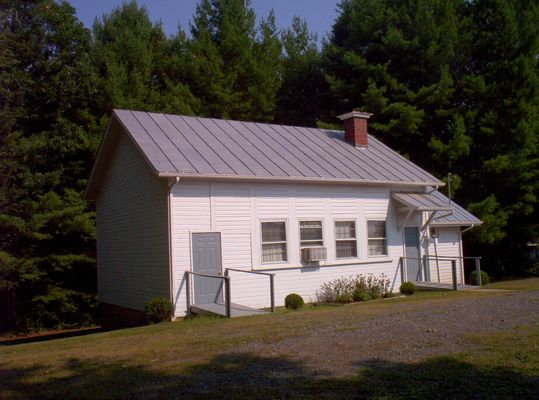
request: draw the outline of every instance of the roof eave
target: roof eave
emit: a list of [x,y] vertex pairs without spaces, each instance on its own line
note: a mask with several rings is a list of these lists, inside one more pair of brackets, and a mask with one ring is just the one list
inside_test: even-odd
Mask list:
[[84,199],[89,200],[95,200],[99,189],[99,182],[100,174],[99,169],[105,161],[102,160],[104,156],[103,155],[105,149],[106,141],[111,139],[113,124],[116,123],[121,127],[123,131],[136,147],[151,169],[157,174],[158,172],[143,150],[133,136],[122,120],[118,115],[117,111],[123,111],[119,109],[113,109],[113,110],[106,129],[101,141],[93,167],[84,194]]
[[444,227],[455,226],[469,226],[473,227],[477,226],[482,225],[483,221],[456,221],[454,222],[432,222],[431,225],[436,226]]
[[217,181],[221,180],[230,181],[284,182],[320,183],[329,184],[358,184],[381,185],[408,186],[442,186],[443,182],[406,181],[377,180],[361,179],[338,178],[304,177],[289,177],[267,176],[248,176],[236,175],[214,174],[190,174],[171,172],[158,172],[157,175],[162,178],[176,178],[194,180],[213,180]]
[[113,110],[112,115],[108,122],[107,127],[101,139],[92,168],[85,190],[83,196],[84,200],[95,200],[95,196],[97,191],[95,187],[97,178],[98,170],[101,167],[103,155],[102,155],[106,140],[110,134],[110,130],[113,123],[114,118],[117,118]]
[[450,207],[409,207],[416,211],[422,211],[420,212],[427,211],[454,211],[454,208]]

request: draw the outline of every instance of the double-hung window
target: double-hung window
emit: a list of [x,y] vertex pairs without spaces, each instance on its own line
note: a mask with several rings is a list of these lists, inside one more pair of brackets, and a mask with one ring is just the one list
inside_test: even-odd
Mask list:
[[300,231],[300,248],[306,247],[323,246],[322,221],[300,221],[299,225]]
[[336,258],[350,258],[357,257],[357,246],[356,229],[356,225],[355,221],[335,221],[335,229],[336,251]]
[[262,244],[262,263],[270,263],[287,262],[287,248],[286,225],[285,221],[274,221],[270,222],[261,222]]
[[368,255],[370,256],[387,255],[386,223],[386,221],[367,221],[368,235]]

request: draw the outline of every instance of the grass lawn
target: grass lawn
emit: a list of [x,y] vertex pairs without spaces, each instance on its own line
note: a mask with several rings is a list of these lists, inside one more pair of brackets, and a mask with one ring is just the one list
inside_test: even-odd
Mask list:
[[530,278],[528,279],[524,279],[503,281],[491,283],[484,286],[484,288],[491,289],[516,290],[537,290],[539,287],[539,278]]
[[[274,315],[249,317],[230,320],[206,317],[65,339],[0,347],[0,399],[39,399],[192,398],[304,398],[329,399],[352,398],[397,399],[539,398],[539,321],[489,334],[469,335],[461,339],[467,350],[424,359],[416,362],[391,362],[383,360],[372,360],[357,366],[356,373],[342,376],[325,375],[311,369],[305,363],[282,356],[262,356],[253,352],[237,351],[242,346],[255,342],[270,349],[281,341],[308,336],[321,329],[366,321],[394,311],[396,306],[412,311],[422,307],[450,302],[456,298],[473,300],[486,297],[509,296],[506,292],[485,292],[478,290],[466,292],[439,292],[419,293],[411,297],[342,306],[307,307],[297,312],[279,312]],[[539,279],[492,284],[488,287],[520,290],[539,290]]]

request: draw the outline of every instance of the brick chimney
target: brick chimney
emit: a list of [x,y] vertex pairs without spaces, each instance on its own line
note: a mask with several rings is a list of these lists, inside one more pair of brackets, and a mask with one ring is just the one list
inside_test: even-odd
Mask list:
[[339,119],[343,121],[345,134],[345,140],[356,147],[368,147],[368,125],[367,121],[373,114],[354,110],[354,111],[338,116]]

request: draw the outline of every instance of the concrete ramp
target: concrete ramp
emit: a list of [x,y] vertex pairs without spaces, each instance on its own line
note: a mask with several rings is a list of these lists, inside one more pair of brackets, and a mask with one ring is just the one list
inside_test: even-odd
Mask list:
[[[433,282],[420,281],[418,282],[413,282],[417,289],[420,290],[434,291],[437,290],[455,290],[452,284]],[[479,289],[479,286],[462,284],[457,284],[457,290],[468,290]]]
[[[190,309],[193,314],[208,314],[217,315],[221,316],[226,317],[226,309],[224,304],[218,303],[212,303],[208,304],[200,304],[192,305]],[[260,315],[269,314],[269,312],[252,308],[237,304],[231,302],[230,312],[231,310],[231,318],[248,316],[255,315]]]

